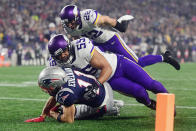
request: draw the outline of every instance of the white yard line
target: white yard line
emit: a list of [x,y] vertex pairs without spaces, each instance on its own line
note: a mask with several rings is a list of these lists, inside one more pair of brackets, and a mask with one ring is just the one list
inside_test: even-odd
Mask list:
[[185,118],[192,119],[196,119],[196,117],[182,117]]
[[12,100],[25,101],[47,101],[47,99],[38,99],[24,98],[19,98],[5,97],[0,97],[0,100]]
[[[183,109],[196,109],[196,107],[182,106],[176,106],[176,108]],[[124,105],[129,106],[143,106],[145,105],[139,104],[131,104],[127,103]]]
[[188,78],[184,79],[182,78],[178,79],[172,78],[159,78],[155,77],[156,80],[167,81],[196,81],[196,79],[194,78]]
[[37,83],[35,82],[25,81],[27,82],[19,83],[5,83],[7,82],[3,83],[0,83],[0,87],[26,87],[33,86],[37,86]]
[[[0,97],[0,100],[12,100],[25,101],[44,101],[44,102],[48,99],[39,99],[25,98],[19,98],[5,97]],[[196,107],[184,106],[176,106],[176,108],[183,109],[196,109]],[[141,104],[135,104],[125,103],[125,106],[145,106]]]
[[[20,84],[18,83],[0,83],[0,87],[15,87],[20,88],[34,86],[38,86],[37,82],[33,82],[27,81],[28,82],[24,82]],[[167,89],[172,90],[176,90],[181,91],[179,90],[184,91],[196,91],[196,88],[190,88],[192,89],[188,88],[176,88],[170,87]]]

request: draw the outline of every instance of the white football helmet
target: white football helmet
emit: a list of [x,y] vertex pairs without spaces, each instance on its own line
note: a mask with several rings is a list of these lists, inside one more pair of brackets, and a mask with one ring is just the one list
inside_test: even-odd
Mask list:
[[53,95],[54,91],[58,89],[59,90],[63,84],[65,84],[67,81],[67,76],[65,72],[62,68],[55,66],[51,67],[47,67],[43,69],[39,75],[38,82],[40,89],[41,87],[43,91],[49,93],[51,95]]

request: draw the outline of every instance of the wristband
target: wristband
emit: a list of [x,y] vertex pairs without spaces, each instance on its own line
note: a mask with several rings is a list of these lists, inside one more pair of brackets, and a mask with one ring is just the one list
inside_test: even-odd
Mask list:
[[58,122],[62,122],[61,119],[62,114],[60,112],[58,116],[57,115],[57,120]]
[[118,30],[121,28],[121,24],[117,21],[116,25],[113,27]]
[[128,25],[128,24],[124,22],[124,21],[120,23],[117,21],[116,26],[115,24],[114,28],[121,32],[125,32]]

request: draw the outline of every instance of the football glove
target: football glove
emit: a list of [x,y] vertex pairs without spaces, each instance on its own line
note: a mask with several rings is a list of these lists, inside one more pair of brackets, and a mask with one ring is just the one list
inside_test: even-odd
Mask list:
[[95,81],[92,85],[87,86],[85,89],[84,97],[87,101],[88,100],[92,98],[95,98],[97,93],[98,88],[102,86],[102,85],[99,81]]
[[116,26],[114,28],[120,31],[121,32],[126,32],[129,22],[133,19],[134,19],[134,17],[130,15],[125,15],[121,17],[117,20]]
[[44,122],[45,118],[43,116],[39,116],[39,117],[26,120],[25,122]]

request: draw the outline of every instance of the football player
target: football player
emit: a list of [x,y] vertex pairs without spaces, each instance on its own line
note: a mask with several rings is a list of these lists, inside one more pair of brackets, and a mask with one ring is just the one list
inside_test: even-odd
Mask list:
[[117,20],[108,16],[106,16],[102,15],[95,10],[91,9],[87,9],[80,11],[80,9],[75,5],[68,5],[61,9],[59,16],[61,17],[62,25],[66,33],[74,37],[79,36],[84,36],[92,40],[93,44],[97,46],[100,46],[103,51],[107,51],[123,55],[136,63],[142,67],[143,67],[154,64],[160,62],[165,62],[171,64],[176,70],[180,70],[180,66],[178,62],[172,57],[170,51],[166,51],[163,55],[149,55],[139,58],[136,55],[126,44],[121,37],[114,29],[115,29],[121,32],[125,32],[128,26],[129,21],[133,20],[133,16],[127,15],[123,16]]
[[106,53],[102,52],[95,46],[92,43],[89,39],[84,37],[70,42],[66,36],[61,34],[59,34],[51,38],[48,45],[49,52],[52,57],[50,61],[50,65],[53,66],[57,65],[58,66],[76,68],[80,70],[81,72],[89,74],[96,76],[98,85],[100,85],[107,81],[111,85],[112,89],[126,95],[134,97],[138,102],[142,103],[148,107],[155,110],[156,106],[156,102],[150,99],[146,90],[152,91],[154,93],[168,93],[165,87],[159,82],[151,78],[139,65],[134,62],[123,56],[110,53]]
[[[116,105],[113,100],[112,90],[108,83],[104,83],[103,85],[98,84],[95,77],[93,76],[82,73],[76,70],[72,70],[71,68],[49,67],[47,67],[41,71],[38,81],[40,88],[51,96],[47,102],[40,117],[27,120],[24,122],[42,122],[48,114],[60,122],[74,123],[74,119],[92,119],[100,117],[104,115],[117,115],[119,112],[119,108],[124,105]],[[84,104],[82,105],[77,105],[75,108],[74,104]],[[56,102],[60,104],[56,106]]]

